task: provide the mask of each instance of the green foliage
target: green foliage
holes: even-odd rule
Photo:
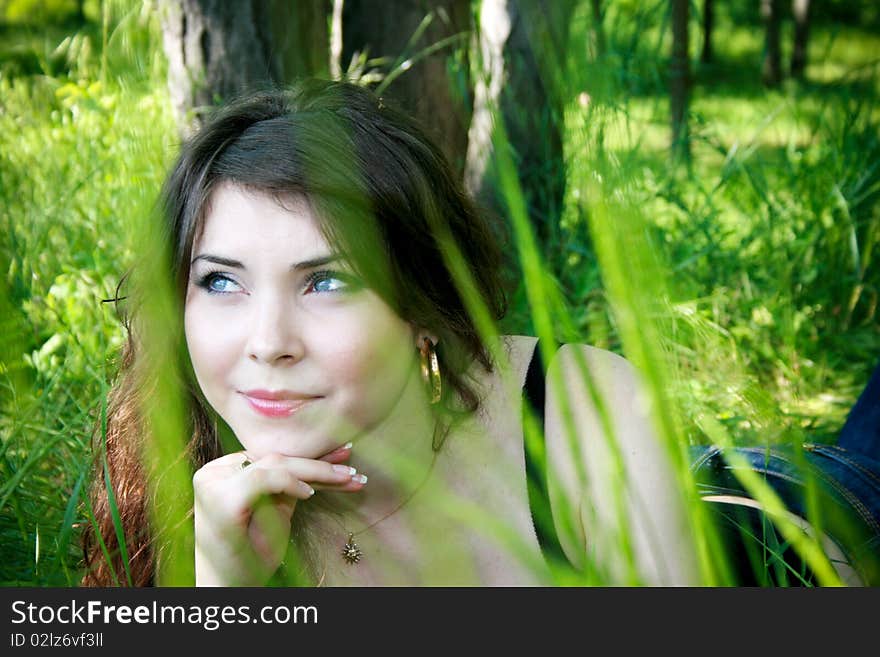
[[[58,37],[52,47],[22,31],[18,44],[40,61],[40,75],[20,75],[0,63],[0,215],[4,228],[0,244],[4,297],[4,323],[14,329],[4,333],[0,427],[0,537],[4,553],[0,582],[69,585],[78,582],[79,530],[83,525],[84,474],[90,461],[89,445],[106,382],[124,335],[113,305],[101,302],[114,296],[117,282],[131,264],[141,220],[150,212],[173,145],[175,130],[159,68],[143,67],[140,62],[157,62],[155,26],[144,20],[139,8],[108,25],[108,50],[101,51],[102,33],[91,28]]]
[[[687,171],[669,167],[667,160],[668,127],[664,56],[663,7],[658,3],[609,4],[608,13],[609,51],[598,64],[575,52],[570,63],[571,101],[568,111],[569,198],[560,243],[554,250],[562,255],[550,265],[564,287],[577,323],[587,342],[620,350],[616,323],[592,260],[590,242],[576,229],[589,224],[591,199],[582,197],[585,178],[612,179],[618,194],[640,209],[651,246],[668,276],[662,338],[682,381],[671,390],[690,418],[702,407],[727,423],[740,441],[786,437],[793,430],[808,430],[814,439],[832,440],[856,392],[875,363],[878,343],[875,292],[880,274],[872,263],[878,218],[878,78],[868,42],[877,38],[852,27],[816,28],[811,43],[812,58],[806,82],[769,93],[760,84],[761,33],[721,16],[716,26],[716,63],[697,70],[691,110],[694,162]],[[583,11],[572,28],[586,39],[592,17]],[[697,426],[687,426],[692,441],[706,440]]]
[[[11,24],[19,24],[42,25],[49,23],[63,23],[79,16],[79,9],[77,0],[3,0],[0,4],[0,16],[4,22]]]

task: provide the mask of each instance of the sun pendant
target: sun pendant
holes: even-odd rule
[[[354,542],[353,538],[354,534],[349,532],[348,540],[342,550],[342,556],[350,564],[356,563],[360,561],[362,553],[358,545]]]

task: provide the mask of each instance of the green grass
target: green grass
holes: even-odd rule
[[[81,503],[86,487],[82,480],[90,459],[89,443],[104,389],[124,335],[112,305],[100,301],[112,297],[121,273],[133,262],[140,220],[150,211],[163,172],[173,152],[175,132],[165,91],[136,64],[150,58],[150,52],[135,52],[130,60],[126,55],[148,28],[136,14],[123,16],[122,25],[111,37],[107,59],[100,55],[100,25],[71,36],[51,31],[41,40],[30,30],[22,31],[17,46],[44,61],[40,71],[26,76],[0,65],[0,212],[3,221],[2,270],[10,330],[0,373],[3,381],[0,458],[0,540],[4,555],[0,582],[45,585],[68,585],[78,582],[79,531],[86,521]]]
[[[877,96],[880,89],[876,35],[856,28],[821,25],[813,29],[806,83],[787,82],[778,90],[765,90],[760,83],[761,31],[751,26],[719,24],[713,64],[694,67],[695,85],[691,104],[692,164],[685,172],[668,165],[668,103],[654,43],[667,44],[656,27],[639,32],[641,45],[625,67],[645,73],[635,81],[623,75],[605,85],[595,83],[595,71],[574,61],[572,69],[588,71],[574,83],[568,112],[570,176],[613,175],[626,186],[629,199],[639,205],[651,242],[667,271],[668,330],[663,336],[683,375],[679,392],[688,405],[696,398],[709,405],[717,417],[736,421],[740,438],[759,436],[767,427],[754,427],[754,401],[743,391],[760,388],[775,420],[793,423],[826,440],[833,436],[874,362],[877,344],[875,297],[877,274],[871,258],[878,225],[877,194],[880,187]],[[598,324],[600,344],[614,348],[613,332],[593,314],[584,314],[580,324],[588,332]],[[575,304],[575,314],[605,303],[592,287],[577,291],[594,302]],[[584,220],[583,199],[569,201],[568,225]],[[567,263],[556,263],[559,270],[582,263],[581,244],[573,243]],[[616,35],[617,45],[628,43],[626,29]],[[607,57],[613,63],[626,58],[613,50]],[[594,98],[585,108],[581,91]]]
[[[880,36],[852,26],[817,25],[812,36],[807,81],[767,91],[759,83],[761,31],[719,20],[714,64],[696,68],[692,113],[693,157],[689,167],[670,166],[662,8],[656,3],[637,17],[622,12],[608,16],[615,29],[611,52],[599,67],[585,60],[585,49],[571,52],[567,115],[568,196],[547,278],[516,291],[504,332],[548,333],[621,352],[654,373],[653,384],[669,411],[666,438],[695,444],[726,436],[736,443],[784,442],[800,435],[816,442],[832,441],[880,352],[877,310],[880,275],[872,257],[880,223],[880,117],[877,103]],[[0,365],[0,585],[74,586],[78,580],[79,532],[90,521],[83,496],[90,459],[89,441],[124,333],[110,304],[102,304],[139,251],[141,235],[176,142],[155,18],[116,2],[107,24],[92,22],[70,35],[66,30],[4,27],[0,66],[0,260],[3,340]],[[638,237],[632,259],[616,251],[615,230],[588,224],[598,216],[627,223]],[[552,288],[561,297],[559,306],[541,309]],[[582,36],[589,23],[579,18],[573,29]],[[519,239],[523,263],[534,253]]]

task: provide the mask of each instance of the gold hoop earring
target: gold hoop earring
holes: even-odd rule
[[[435,404],[440,401],[442,392],[442,385],[439,364],[435,349],[429,338],[425,337],[421,346],[420,351],[421,371],[423,380],[430,391],[430,403]]]

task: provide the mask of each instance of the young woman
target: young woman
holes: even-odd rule
[[[554,585],[560,563],[603,584],[687,585],[700,583],[693,531],[670,456],[656,439],[635,371],[622,357],[584,345],[540,345],[530,336],[492,336],[491,324],[504,315],[501,235],[469,201],[438,150],[411,121],[359,86],[313,80],[290,90],[252,94],[217,111],[184,147],[163,190],[166,244],[182,328],[178,348],[189,419],[187,453],[193,470],[196,585],[261,585],[276,583],[340,585]],[[112,585],[128,570],[134,585],[152,584],[165,548],[150,527],[149,475],[142,452],[152,437],[142,409],[155,377],[137,339],[149,332],[132,330],[106,422],[106,458],[116,514],[99,469],[91,492],[97,530],[85,534],[86,585]],[[525,449],[523,417],[543,419],[543,447]],[[122,542],[113,515],[122,519]]]
[[[581,345],[564,345],[542,362],[535,338],[523,336],[484,337],[471,317],[475,302],[495,321],[505,314],[500,235],[472,205],[440,153],[416,125],[365,90],[351,84],[313,81],[291,90],[257,93],[219,110],[183,149],[164,189],[167,246],[184,326],[180,349],[188,378],[195,531],[195,569],[197,585],[264,585],[283,567],[314,584],[419,584],[534,585],[553,582],[541,551],[560,529],[556,553],[580,568],[596,554],[611,581],[679,584],[697,581],[689,531],[678,485],[637,398],[637,378],[624,358]],[[106,454],[126,537],[121,551],[103,478],[96,475],[92,499],[99,531],[86,535],[86,584],[111,584],[127,553],[134,585],[151,584],[161,548],[149,531],[146,473],[141,461],[147,432],[138,405],[143,396],[144,367],[133,330],[107,417]],[[579,357],[586,358],[622,449],[628,489],[624,502],[633,554],[619,564],[598,541],[586,544],[591,528],[616,519],[595,509],[617,504],[601,436],[607,429],[578,368]],[[527,482],[527,470],[542,472],[524,448],[522,390],[530,369],[537,380],[549,367],[546,404],[531,400],[545,422],[554,522],[549,527]],[[220,437],[228,428],[239,447],[223,454]]]

